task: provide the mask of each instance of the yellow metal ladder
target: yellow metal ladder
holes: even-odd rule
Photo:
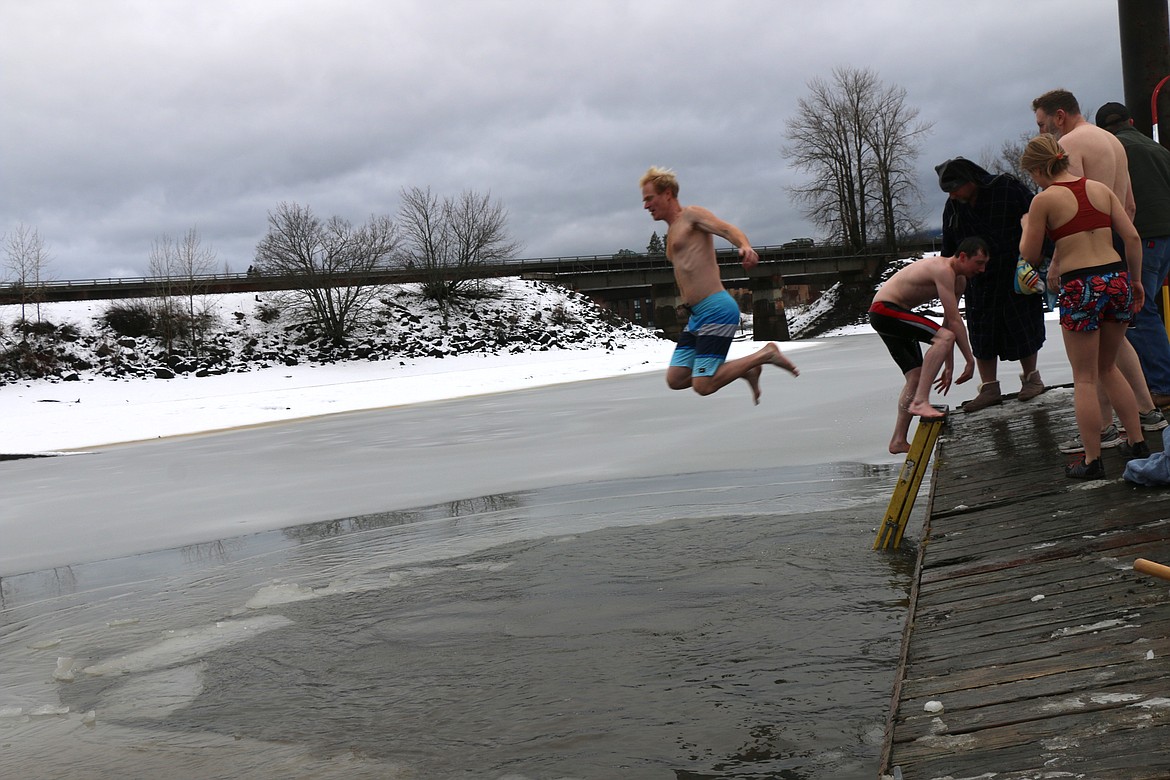
[[[872,549],[897,549],[899,545],[936,443],[945,422],[944,418],[931,421],[919,420],[915,435],[898,478],[892,498]]]

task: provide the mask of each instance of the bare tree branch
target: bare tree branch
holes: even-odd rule
[[[203,246],[197,229],[193,227],[177,242],[165,234],[153,242],[148,271],[155,281],[155,314],[160,336],[168,352],[174,352],[176,340],[183,340],[193,354],[199,354],[204,334],[209,324],[209,307],[205,299],[208,276],[214,273],[217,256],[214,250]]]
[[[40,303],[43,299],[43,283],[49,281],[48,268],[50,259],[45,243],[38,230],[21,223],[14,233],[4,237],[5,261],[6,275],[18,293],[21,307],[21,319],[27,321],[26,309],[27,305],[34,305],[36,312],[36,321],[40,322]]]
[[[900,87],[885,87],[873,71],[837,67],[830,82],[817,77],[809,81],[809,95],[799,100],[797,115],[786,123],[784,152],[789,165],[812,176],[809,182],[794,186],[790,191],[805,215],[825,233],[828,240],[842,243],[856,251],[862,251],[876,235],[887,248],[895,248],[898,237],[914,229],[918,222],[915,211],[922,199],[914,180],[913,164],[919,154],[918,143],[931,126],[917,121],[918,111],[906,105],[906,91]]]
[[[404,255],[407,264],[420,270],[423,276],[422,295],[444,309],[461,299],[483,293],[481,267],[513,258],[521,246],[509,238],[507,231],[507,213],[502,204],[493,201],[490,195],[467,191],[454,198],[441,199],[428,188],[413,187],[403,190],[399,219],[405,246]]]
[[[269,230],[256,249],[256,266],[262,273],[295,276],[301,281],[299,287],[280,300],[299,322],[314,328],[337,344],[343,344],[356,325],[365,319],[381,288],[369,280],[370,273],[389,267],[399,242],[397,225],[387,216],[371,216],[366,224],[357,228],[337,215],[323,222],[309,208],[285,202],[269,215]]]

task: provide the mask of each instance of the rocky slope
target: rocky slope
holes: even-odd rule
[[[292,322],[268,296],[239,295],[209,296],[198,301],[208,312],[208,325],[198,346],[173,346],[169,352],[158,336],[121,336],[104,319],[114,301],[41,304],[38,312],[31,306],[25,309],[26,325],[20,326],[20,306],[0,306],[0,385],[26,380],[77,381],[88,376],[170,378],[178,374],[211,375],[274,366],[364,360],[396,360],[479,352],[492,353],[604,346],[617,349],[632,341],[658,338],[655,334],[600,308],[583,295],[541,282],[500,279],[492,297],[474,300],[443,315],[433,303],[421,299],[412,285],[382,289],[369,322],[341,347]]]

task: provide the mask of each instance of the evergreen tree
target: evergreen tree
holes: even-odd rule
[[[665,246],[662,238],[654,231],[647,247],[647,254],[652,255],[665,255]]]

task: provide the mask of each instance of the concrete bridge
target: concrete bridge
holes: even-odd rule
[[[803,302],[837,281],[871,286],[880,268],[891,259],[933,249],[928,245],[910,245],[891,253],[848,254],[836,247],[797,248],[778,246],[756,247],[761,263],[750,271],[744,270],[734,249],[718,250],[717,258],[725,284],[745,307],[751,307],[757,338],[786,340],[787,327],[783,312],[785,303]],[[510,276],[548,281],[582,292],[626,319],[672,333],[681,328],[676,311],[681,302],[670,263],[661,255],[623,254],[513,260],[474,269],[482,278]],[[146,277],[116,278],[44,282],[24,296],[16,285],[0,286],[0,305],[32,301],[94,300],[156,296],[179,287],[197,288],[200,293],[217,294],[295,289],[303,284],[303,276],[247,273],[209,274],[181,280]],[[424,281],[424,273],[418,268],[396,267],[334,280],[340,283],[397,284]]]
[[[749,271],[743,268],[736,249],[717,250],[717,258],[724,284],[744,307],[752,310],[755,338],[762,340],[788,340],[785,306],[808,301],[836,282],[871,287],[879,270],[896,255],[888,253],[843,254],[839,248],[799,249],[766,246],[756,248],[761,263]],[[523,277],[552,281],[583,293],[629,320],[661,329],[669,335],[677,333],[685,323],[685,313],[677,309],[682,303],[671,266],[664,256],[633,255],[608,258],[580,258],[578,263],[562,257],[554,270],[539,265],[522,272]],[[922,248],[900,250],[896,256],[903,257]]]

